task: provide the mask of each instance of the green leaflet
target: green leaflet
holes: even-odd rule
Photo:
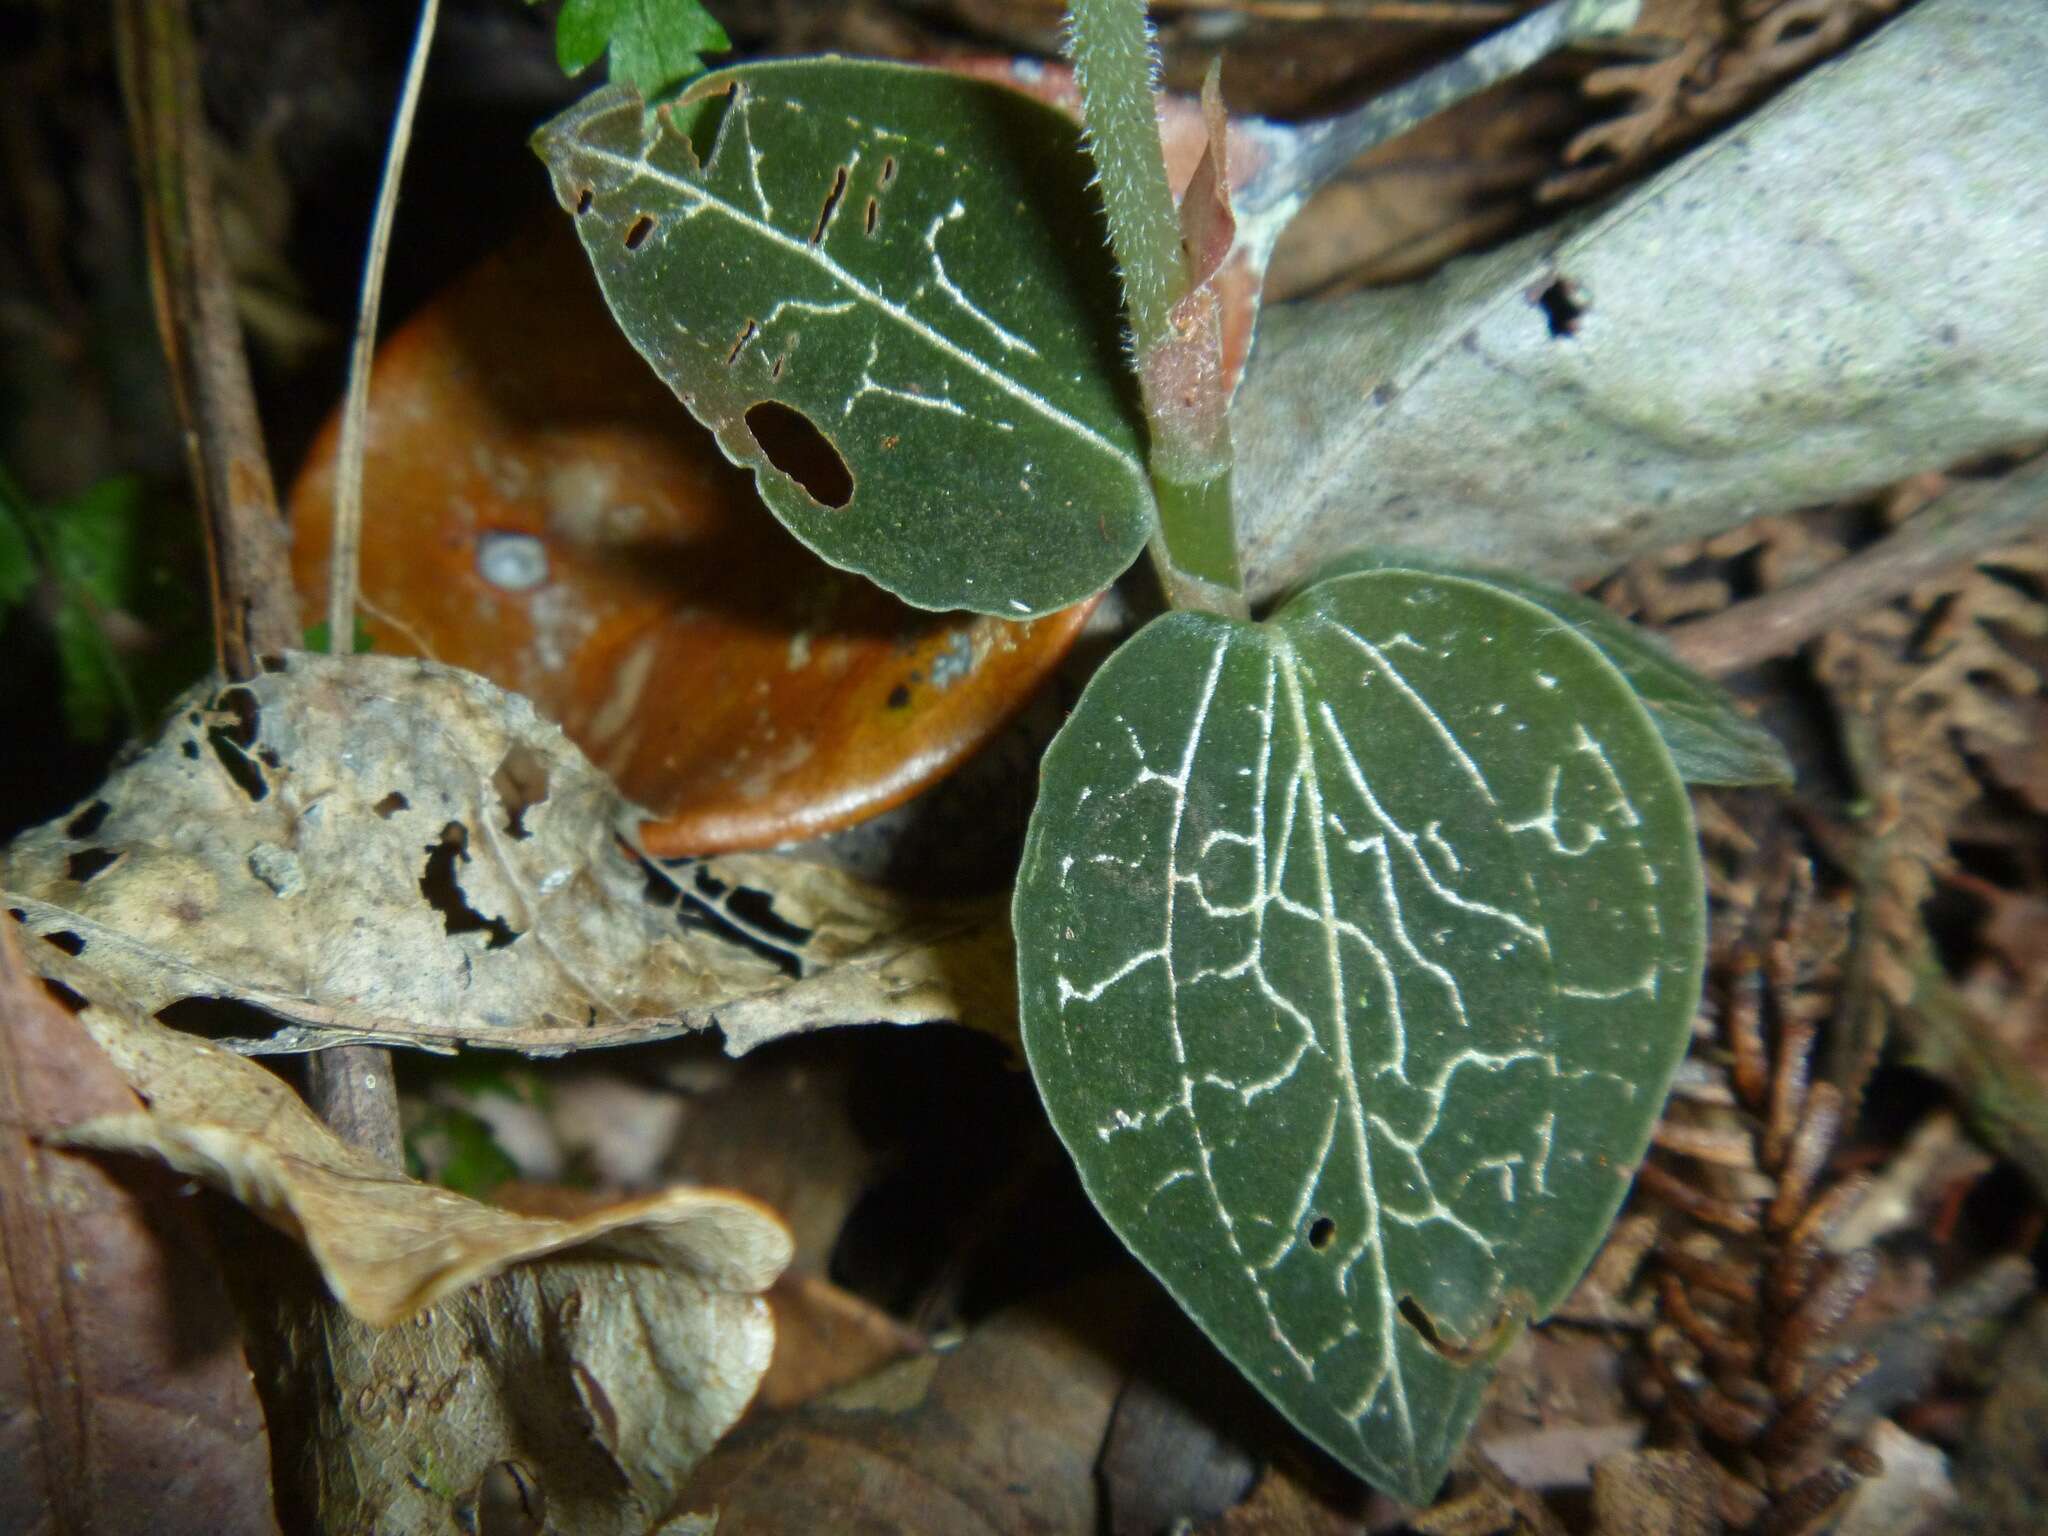
[[[558,64],[566,74],[577,75],[610,50],[610,79],[653,98],[704,69],[702,54],[724,52],[732,46],[724,30],[696,0],[565,0],[557,17],[556,44]]]
[[[596,92],[535,136],[621,328],[735,461],[753,467],[766,501],[797,536],[831,563],[860,572],[915,605],[1024,618],[1088,597],[1126,568],[1152,529],[1152,504],[1120,334],[1115,282],[1075,125],[1053,110],[1008,90],[931,70],[830,59],[750,64],[703,77],[669,110],[650,118],[629,90]]]
[[[1373,1482],[1414,1503],[1428,1499],[1472,1420],[1498,1351],[1567,1294],[1612,1221],[1684,1050],[1704,964],[1703,889],[1688,801],[1662,742],[1626,679],[1592,646],[1537,605],[1467,580],[1389,570],[1321,584],[1257,627],[1179,611],[1150,624],[1103,666],[1047,755],[1015,901],[1024,1045],[1047,1108],[1099,1209],[1222,1349],[1303,1430]]]
[[[1627,677],[1659,730],[1683,780],[1709,785],[1790,784],[1795,770],[1776,738],[1742,713],[1727,690],[1676,660],[1657,638],[1588,597],[1498,569],[1466,566],[1408,550],[1371,547],[1346,554],[1323,567],[1307,588],[1337,576],[1375,570],[1408,569],[1463,576],[1486,583],[1539,605],[1576,629]]]

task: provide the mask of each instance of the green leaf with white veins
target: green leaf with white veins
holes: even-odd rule
[[[1471,580],[1393,570],[1345,577],[1309,590],[1261,626],[1179,611],[1154,622],[1109,659],[1047,754],[1014,906],[1024,1041],[1043,1099],[1098,1208],[1224,1351],[1304,1431],[1375,1484],[1412,1503],[1429,1499],[1471,1422],[1499,1351],[1567,1294],[1613,1219],[1685,1047],[1704,962],[1702,879],[1688,801],[1666,751],[1627,682],[1595,648],[1536,605]]]
[[[1152,529],[1152,503],[1121,335],[1116,286],[1076,127],[1060,113],[1009,90],[930,69],[828,59],[749,64],[707,75],[653,117],[630,90],[601,90],[535,136],[622,330],[736,462],[752,467],[770,508],[811,549],[919,606],[1026,618],[1095,593],[1131,562]]]

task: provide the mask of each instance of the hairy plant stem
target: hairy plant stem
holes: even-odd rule
[[[1142,0],[1072,0],[1068,41],[1123,286],[1150,437],[1150,470],[1160,518],[1150,553],[1171,605],[1246,618],[1230,497],[1231,456],[1218,308],[1213,291],[1194,288],[1165,166],[1156,108],[1156,59],[1146,27]]]

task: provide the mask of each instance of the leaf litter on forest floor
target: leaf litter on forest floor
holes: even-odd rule
[[[335,1302],[279,1284],[262,1301],[279,1314],[257,1335],[272,1396],[299,1388],[292,1406],[315,1417],[316,1502],[329,1529],[373,1514],[398,1531],[455,1530],[486,1473],[510,1457],[564,1528],[596,1532],[640,1530],[665,1511],[674,1488],[745,1409],[770,1362],[776,1330],[764,1294],[790,1261],[790,1233],[768,1209],[728,1191],[678,1187],[566,1217],[520,1215],[409,1179],[335,1137],[277,1075],[252,1060],[136,1013],[76,962],[65,962],[74,988],[97,999],[80,1017],[148,1109],[93,1117],[60,1133],[64,1145],[149,1155],[226,1192],[305,1247]]]
[[[276,1052],[363,1040],[448,1049],[465,1042],[547,1053],[675,1035],[719,1024],[732,1051],[823,1024],[959,1019],[1001,1031],[1010,1009],[1000,914],[909,903],[822,866],[766,854],[662,867],[625,846],[637,813],[527,701],[459,670],[406,659],[291,654],[247,684],[207,685],[188,696],[161,735],[72,814],[25,834],[0,855],[0,889],[28,927],[152,1014],[191,998],[247,1002],[285,1022],[277,1031],[237,1045]]]
[[[133,1111],[136,1100],[80,1021],[49,995],[24,962],[13,925],[0,922],[0,1296],[0,1529],[20,1533],[156,1531],[168,1536],[250,1536],[278,1530],[271,1506],[271,1466],[262,1413],[220,1281],[217,1257],[196,1206],[175,1197],[175,1181],[161,1171],[114,1164],[48,1145],[44,1135],[80,1116]]]

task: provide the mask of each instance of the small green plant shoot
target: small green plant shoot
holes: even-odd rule
[[[1155,71],[1140,0],[1075,0],[1071,43],[1089,131],[1018,94],[936,71],[832,59],[749,64],[695,78],[661,109],[616,82],[565,113],[535,138],[621,327],[801,540],[915,604],[1025,618],[1093,594],[1148,547],[1170,605],[1098,671],[1047,755],[1014,899],[1023,1043],[1051,1120],[1105,1218],[1225,1353],[1305,1433],[1379,1487],[1415,1503],[1435,1492],[1505,1347],[1567,1294],[1613,1221],[1684,1051],[1703,969],[1703,880],[1685,784],[1785,778],[1783,754],[1718,691],[1593,603],[1521,580],[1379,549],[1352,555],[1255,623],[1239,583],[1215,272],[1234,235],[1224,133],[1212,75],[1208,160],[1178,207],[1169,191],[1155,114]],[[1562,40],[1630,23],[1632,2],[1560,0],[1411,94],[1434,106]]]

